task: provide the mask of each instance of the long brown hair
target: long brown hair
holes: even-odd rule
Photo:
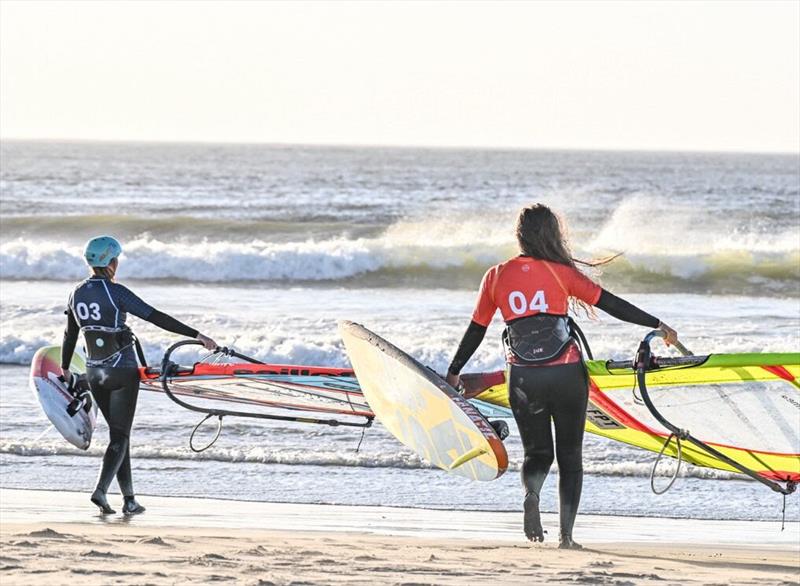
[[[91,267],[94,276],[103,277],[111,281],[114,281],[116,270],[118,265],[114,258],[107,267]]]
[[[534,204],[522,209],[519,214],[516,225],[516,235],[521,255],[566,265],[577,269],[578,264],[590,267],[597,267],[608,263],[617,258],[619,254],[602,259],[587,261],[578,259],[573,256],[567,237],[564,221],[548,207],[542,204]],[[570,298],[571,307],[575,312],[579,307],[590,316],[595,316],[592,308],[579,299]]]

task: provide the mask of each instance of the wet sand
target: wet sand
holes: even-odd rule
[[[0,584],[163,584],[224,582],[242,584],[527,584],[554,582],[593,584],[800,584],[800,524],[792,523],[781,533],[779,523],[699,521],[619,517],[582,516],[575,532],[587,548],[581,552],[556,550],[557,520],[554,515],[544,515],[550,543],[531,545],[521,536],[519,513],[439,511],[377,507],[348,507],[153,497],[140,497],[148,512],[131,520],[119,515],[102,518],[91,509],[84,494],[46,491],[0,490]]]

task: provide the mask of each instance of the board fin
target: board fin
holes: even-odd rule
[[[449,466],[449,470],[452,470],[458,467],[475,458],[487,453],[489,451],[484,447],[478,446],[467,452],[462,455],[454,460]]]

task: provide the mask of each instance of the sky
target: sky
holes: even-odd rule
[[[69,2],[22,2],[2,0],[0,4],[0,138],[19,138],[538,148],[800,152],[800,1],[774,2],[441,2]]]

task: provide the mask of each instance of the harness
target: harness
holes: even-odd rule
[[[87,358],[86,367],[116,367],[125,351],[134,345],[140,364],[147,367],[140,343],[130,328],[125,324],[119,325],[119,317],[120,311],[105,281],[99,280],[108,299],[114,311],[114,326],[96,325],[81,325],[79,330],[83,333]],[[74,298],[70,308],[76,320],[80,325],[84,321],[79,314]],[[89,303],[89,307],[95,306],[94,311],[99,312],[99,306],[95,303]],[[92,319],[100,319],[100,313],[97,317]]]
[[[86,365],[90,367],[101,367],[114,366],[121,356],[122,352],[134,344],[135,337],[128,326],[116,327],[95,326],[91,325],[80,327],[85,339],[87,356]]]
[[[570,316],[540,313],[535,315],[519,318],[508,323],[503,333],[503,342],[507,354],[516,364],[525,365],[539,365],[559,358],[573,340],[582,346],[587,356],[592,360],[593,357],[587,341],[582,331]]]

